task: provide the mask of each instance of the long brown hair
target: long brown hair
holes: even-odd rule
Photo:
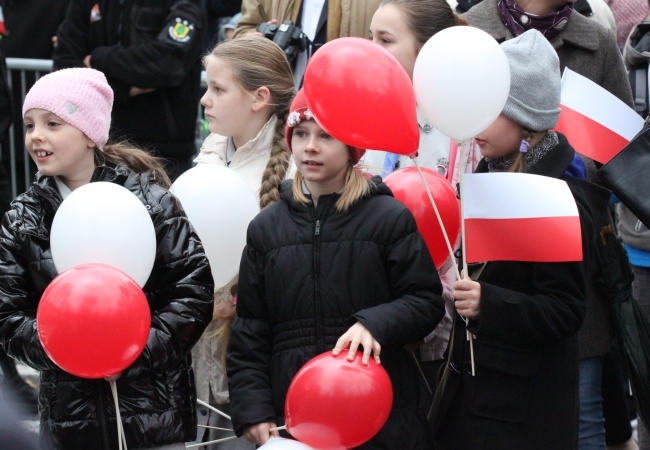
[[[262,175],[260,194],[260,207],[264,208],[280,200],[279,186],[284,179],[290,163],[290,152],[285,142],[285,126],[290,107],[295,91],[292,69],[283,51],[269,39],[250,36],[243,37],[223,42],[202,59],[205,67],[211,58],[217,58],[229,65],[232,70],[235,80],[244,91],[253,92],[264,86],[270,90],[272,112],[277,118],[269,161]],[[218,291],[215,295],[215,303],[213,319],[220,321],[216,331],[210,337],[215,338],[221,348],[225,363],[225,350],[228,344],[230,333],[230,327],[236,315],[236,309],[230,302],[221,300],[229,294]],[[237,285],[233,285],[230,294],[236,297]]]
[[[280,199],[279,186],[283,180],[290,162],[290,153],[285,142],[284,135],[285,126],[291,102],[295,93],[293,76],[291,67],[283,51],[274,43],[270,40],[251,36],[246,36],[224,42],[214,48],[212,52],[204,57],[203,62],[205,66],[211,57],[215,57],[225,62],[231,67],[236,81],[246,92],[254,92],[262,87],[267,87],[271,94],[271,101],[272,111],[278,118],[276,125],[269,161],[262,177],[260,192],[260,207],[264,208]]]
[[[99,166],[108,163],[114,165],[124,165],[134,172],[139,173],[143,173],[149,171],[153,173],[153,177],[160,186],[168,189],[171,185],[171,181],[163,166],[161,159],[157,158],[125,141],[105,144],[103,152],[95,147],[94,158],[95,164]]]
[[[418,52],[428,39],[440,31],[447,28],[458,25],[469,25],[466,20],[453,12],[446,0],[383,0],[379,6],[392,5],[398,8],[405,16],[408,27],[414,35],[418,44]]]

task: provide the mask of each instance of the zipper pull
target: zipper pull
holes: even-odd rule
[[[320,220],[316,220],[315,229],[315,234],[313,235],[318,236],[320,233]]]

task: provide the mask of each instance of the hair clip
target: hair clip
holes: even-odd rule
[[[529,142],[527,140],[523,139],[521,142],[519,149],[520,152],[523,153],[527,153],[530,146]]]

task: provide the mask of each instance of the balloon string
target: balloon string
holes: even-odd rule
[[[272,428],[271,427],[269,431],[279,431],[286,430],[286,425],[282,426]]]
[[[223,442],[235,439],[238,437],[236,436],[232,436],[224,438],[223,438],[211,441],[195,444],[186,445],[185,449],[186,448],[195,448]]]
[[[116,381],[110,381],[109,384],[111,389],[115,407],[116,415],[117,429],[119,446],[119,450],[123,450],[121,449],[124,448],[124,450],[128,450],[122,422],[119,408],[119,404],[116,383]]]
[[[413,159],[418,172],[423,183],[428,197],[433,208],[437,219],[441,229],[449,254],[453,261],[455,259],[453,250],[450,243],[446,230],[438,210],[431,192],[429,187],[425,180],[424,176],[421,170],[418,160],[416,156],[411,159]],[[460,279],[460,274],[457,265],[453,264],[458,279]]]
[[[224,431],[233,431],[233,429],[227,428],[217,427],[213,426],[203,425],[200,424],[196,426],[203,428],[219,430]]]
[[[461,209],[461,243],[463,267],[463,279],[469,279],[468,270],[468,266],[466,254],[465,218],[463,203],[465,196],[463,178],[464,180],[465,167],[462,167],[464,159],[462,153],[462,148],[465,142],[458,142],[457,145],[460,159],[459,174],[460,197]],[[475,337],[472,333],[466,330],[466,337],[469,342],[470,351],[471,371],[472,376],[475,376],[475,367],[474,354],[473,341]],[[469,322],[467,318],[463,318],[466,324]]]
[[[203,406],[204,406],[214,412],[229,420],[231,420],[231,416],[228,415],[222,412],[216,408],[203,401],[199,399],[197,399],[197,403]]]

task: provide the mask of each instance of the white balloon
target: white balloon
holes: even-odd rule
[[[258,449],[261,450],[314,450],[313,448],[305,444],[295,440],[278,437],[273,437]]]
[[[502,111],[508,97],[510,86],[510,69],[506,55],[494,38],[482,30],[468,26],[456,26],[442,30],[430,38],[420,50],[414,66],[413,80],[417,103],[427,118],[439,131],[457,141],[461,142],[475,136],[489,127]]]
[[[156,255],[156,238],[154,226],[146,207],[137,196],[122,186],[108,182],[94,182],[82,186],[76,189],[64,200],[55,214],[50,235],[50,243],[53,261],[59,273],[80,264],[89,263],[103,263],[119,268],[128,274],[142,287],[150,276]]]
[[[259,211],[258,199],[242,177],[233,170],[222,166],[200,165],[185,172],[173,183],[171,191],[180,201],[189,219],[201,240],[210,265],[216,288],[228,283],[238,273],[241,256],[246,243],[247,226]]]

